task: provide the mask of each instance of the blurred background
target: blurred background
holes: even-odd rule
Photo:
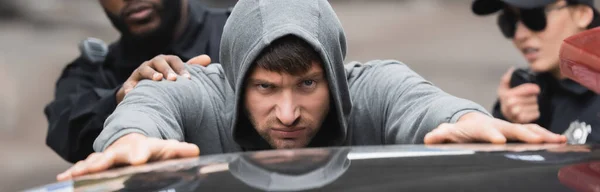
[[[63,67],[79,55],[77,44],[86,37],[96,37],[110,43],[118,38],[118,34],[109,22],[97,0],[0,0],[0,191],[16,191],[54,182],[56,174],[71,166],[45,145],[47,123],[43,111],[44,106],[53,99],[54,85]],[[349,51],[346,61],[366,61],[374,59],[396,59],[406,63],[414,70],[447,92],[477,102],[490,110],[496,97],[496,86],[502,74],[511,66],[525,66],[525,61],[508,40],[504,39],[495,23],[496,17],[476,17],[470,11],[470,0],[330,0],[344,26],[347,35]],[[233,4],[236,0],[200,0],[213,7],[225,7]]]

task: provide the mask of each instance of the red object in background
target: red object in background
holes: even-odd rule
[[[596,192],[600,191],[600,161],[596,161],[594,162],[590,162],[577,164],[564,167],[559,170],[558,177],[559,181],[565,185],[577,191],[588,192]]]
[[[562,74],[567,77],[570,78],[600,95],[600,26],[577,34],[566,39],[562,45],[559,56],[560,58],[560,69]]]

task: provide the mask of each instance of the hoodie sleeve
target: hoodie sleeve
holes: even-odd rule
[[[215,135],[192,128],[216,127],[220,118],[217,112],[223,110],[227,85],[220,64],[212,64],[206,67],[198,66],[186,66],[191,73],[192,79],[178,77],[177,81],[159,81],[143,80],[130,92],[107,119],[104,124],[104,128],[93,145],[95,151],[103,151],[116,140],[127,134],[138,133],[150,137],[165,139],[172,139],[186,142],[185,133],[193,130],[193,134],[204,134],[208,138]]]
[[[381,133],[383,142],[387,144],[404,144],[423,143],[426,134],[443,123],[454,123],[464,114],[477,111],[489,115],[483,107],[471,101],[455,97],[444,92],[424,79],[405,65],[397,61],[388,60],[384,61],[372,61],[364,65],[356,64],[350,70],[348,74],[352,85],[359,93],[354,92],[353,102],[365,101],[370,104],[365,105],[373,120],[373,125],[381,125],[380,130],[375,130]]]

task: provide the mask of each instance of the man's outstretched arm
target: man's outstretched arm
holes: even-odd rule
[[[98,73],[99,65],[92,64],[81,57],[75,60],[64,69],[56,85],[55,99],[45,107],[44,111],[49,123],[46,144],[64,159],[73,163],[84,159],[93,152],[92,144],[102,130],[104,122],[123,98],[126,91],[130,90],[142,79],[152,79],[158,81],[164,78],[174,80],[176,75],[168,75],[174,73],[189,77],[189,72],[183,68],[183,62],[177,59],[173,60],[173,56],[158,56],[153,59],[142,64],[123,85],[115,88],[106,88],[110,85],[102,85],[96,80],[102,78],[103,73]],[[207,55],[200,55],[188,61],[188,63],[206,66],[212,61]]]
[[[365,92],[372,93],[377,92],[382,93],[381,98],[375,101],[382,110],[377,110],[384,123],[385,142],[398,144],[405,143],[424,143],[429,144],[451,142],[463,143],[468,142],[479,142],[504,143],[508,140],[517,140],[534,143],[545,142],[565,142],[565,138],[550,132],[536,125],[531,124],[523,125],[510,123],[491,117],[484,108],[474,102],[452,96],[444,92],[427,81],[403,64],[397,61],[377,61],[370,63],[371,67],[368,72],[362,73],[365,77],[371,75],[370,81],[362,81],[369,84],[368,88],[373,89]]]
[[[219,137],[214,135],[217,121],[222,117],[217,117],[218,111],[223,111],[223,93],[225,81],[222,75],[220,65],[211,65],[207,67],[189,67],[192,78],[190,79],[180,77],[177,81],[142,81],[128,94],[104,124],[104,128],[94,143],[94,147],[97,152],[92,154],[85,160],[81,161],[65,172],[57,176],[57,179],[62,180],[107,169],[115,165],[124,164],[135,165],[151,161],[183,157],[196,156],[203,146],[213,147],[221,145],[209,139],[204,139],[214,144],[199,142],[192,144],[184,143],[186,139],[186,133],[203,135],[208,138]]]

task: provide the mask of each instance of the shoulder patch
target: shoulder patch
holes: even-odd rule
[[[90,37],[88,37],[80,42],[79,45],[79,49],[83,58],[84,58],[88,61],[93,64],[97,64],[103,62],[105,58],[108,53],[108,48],[107,44],[103,41],[99,39]]]

